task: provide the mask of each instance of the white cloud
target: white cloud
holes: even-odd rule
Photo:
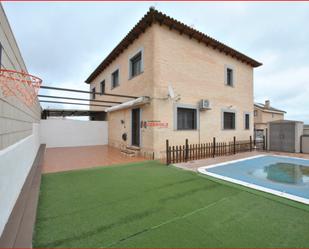
[[[286,117],[289,119],[297,119],[309,123],[309,79],[308,75],[309,71],[309,66],[290,68],[286,70],[280,71],[270,71],[266,73],[261,72],[256,76],[255,81],[258,82],[255,86],[255,97],[257,101],[262,102],[266,99],[270,99],[272,103],[275,107],[280,108],[287,111]]]
[[[269,98],[275,107],[285,109],[288,113],[287,118],[303,120],[309,123],[308,107],[309,85],[308,79],[309,65],[308,57],[309,51],[309,2],[174,2],[55,2],[5,2],[3,4],[27,65],[30,72],[43,78],[46,84],[55,86],[88,89],[88,85],[84,84],[84,80],[148,10],[151,5],[163,12],[189,25],[193,24],[195,28],[236,49],[262,62],[263,66],[255,70],[255,100],[262,101]]]

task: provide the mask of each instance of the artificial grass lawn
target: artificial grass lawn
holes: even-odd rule
[[[263,193],[204,177],[193,172],[184,171],[173,167],[168,167],[154,161],[150,161],[119,166],[115,166],[43,175],[42,180],[33,247],[309,247],[309,210],[308,206],[289,201]]]

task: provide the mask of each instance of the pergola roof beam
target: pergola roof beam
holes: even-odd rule
[[[47,89],[51,90],[66,91],[75,92],[91,94],[95,94],[103,96],[105,95],[106,96],[120,97],[127,98],[133,98],[135,99],[139,97],[128,95],[114,94],[106,93],[98,92],[94,92],[82,90],[75,89],[63,88],[56,87],[44,86],[40,86],[41,89]]]
[[[105,105],[89,104],[80,103],[68,102],[53,101],[39,100],[39,102],[44,103],[51,103],[62,104],[66,104],[79,105],[92,106],[107,107],[112,107],[109,105]]]
[[[123,102],[114,101],[98,100],[88,99],[80,98],[76,98],[61,96],[45,95],[38,95],[38,97],[50,98],[63,99],[75,100],[86,101],[98,102],[107,103],[117,104],[121,104]]]

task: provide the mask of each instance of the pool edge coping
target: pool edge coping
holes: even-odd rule
[[[222,166],[229,164],[235,163],[252,159],[268,156],[267,154],[261,154],[263,155],[252,156],[240,159],[228,161],[221,163],[214,164],[207,166],[203,166],[198,168],[197,171],[202,174],[207,175],[212,177],[243,186],[253,189],[272,194],[281,197],[295,201],[305,204],[309,205],[309,199],[297,196],[283,192],[280,191],[267,188],[254,184],[224,176],[207,171],[207,169]],[[309,159],[306,159],[294,157],[278,155],[270,155],[270,156],[274,156],[288,158],[297,159],[308,160],[309,162]]]

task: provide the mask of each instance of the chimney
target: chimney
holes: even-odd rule
[[[269,109],[270,107],[270,100],[266,100],[265,103],[265,108]]]

